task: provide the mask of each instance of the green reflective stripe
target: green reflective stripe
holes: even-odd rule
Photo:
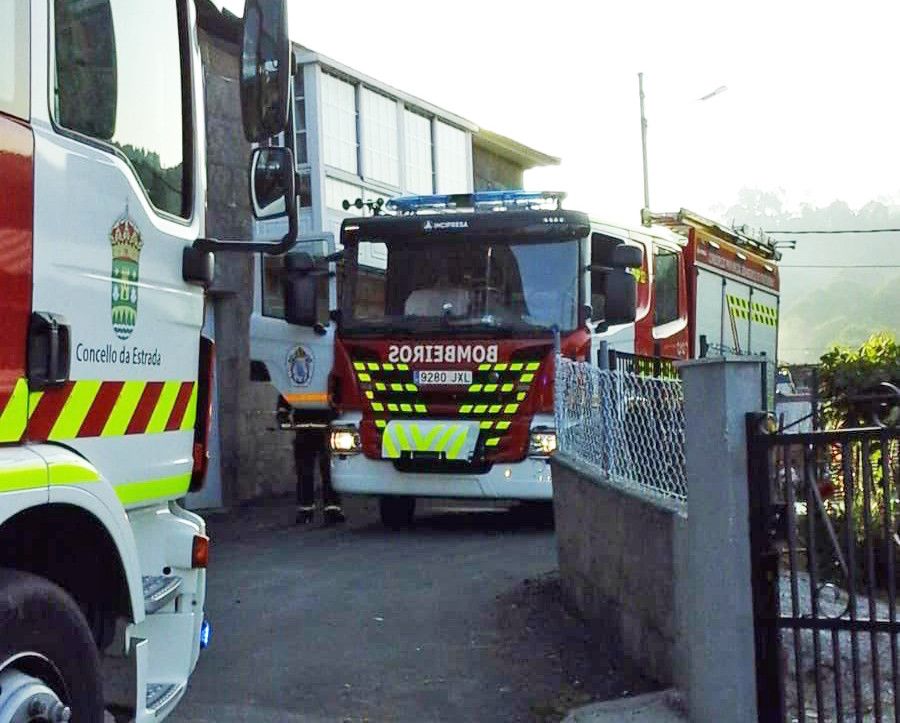
[[[407,371],[410,369],[409,368],[408,364],[402,364],[402,363],[397,365],[397,369],[400,371]]]
[[[504,409],[504,414],[513,414],[517,412],[519,405],[517,404],[508,404]]]
[[[484,430],[489,430],[493,427],[493,422],[489,421],[482,421],[480,424],[480,428]]]
[[[482,414],[486,412],[489,406],[485,405],[476,405],[473,411],[477,414]]]
[[[521,392],[517,394],[517,400],[520,402],[525,400],[527,395],[527,393],[525,392]]]
[[[494,369],[497,371],[505,371],[508,369],[509,365],[506,363],[500,363],[495,365]]]
[[[452,425],[444,431],[442,436],[438,440],[435,445],[434,451],[439,452],[444,451],[445,448],[459,428],[454,425]]]
[[[102,381],[76,381],[65,403],[61,412],[51,430],[48,439],[53,440],[63,440],[75,438],[100,388]]]
[[[365,382],[367,383],[372,381],[371,377],[372,376],[367,373],[360,373],[359,372],[358,377],[361,382]]]
[[[384,383],[380,382],[376,382],[375,387],[377,392],[378,391],[386,391],[387,387]]]
[[[411,413],[413,410],[412,406],[413,405],[404,403],[404,404],[399,405],[402,412],[407,413]]]
[[[498,431],[503,431],[507,430],[511,426],[511,422],[507,421],[498,421],[496,427]]]
[[[164,432],[170,416],[176,402],[181,385],[181,383],[176,381],[169,381],[164,383],[161,393],[146,430],[147,434],[159,433]]]
[[[192,392],[180,427],[181,431],[195,428],[197,413],[198,386],[195,382],[193,385]]]
[[[374,362],[369,362],[367,365],[368,370],[375,371],[379,370],[379,364]]]
[[[516,372],[521,371],[525,368],[523,363],[514,363],[510,365],[510,371]]]
[[[529,371],[535,371],[539,369],[540,367],[540,362],[532,362],[527,364],[526,370]]]
[[[395,412],[399,411],[399,406],[395,403],[388,403],[387,407],[389,412]]]
[[[391,391],[398,392],[402,392],[403,390],[403,384],[397,383],[393,383],[390,385]]]
[[[465,405],[462,405],[459,410],[461,414],[467,414],[471,413],[473,409],[473,405],[467,405],[469,404]]]
[[[365,364],[362,362],[354,362],[353,365],[355,370],[360,371],[364,371],[365,369]]]
[[[372,402],[371,406],[374,411],[379,412],[385,411],[384,410],[384,406],[382,403],[376,402]]]
[[[491,447],[496,446],[500,443],[500,439],[499,437],[496,437],[486,440],[485,445]]]
[[[416,404],[415,407],[415,411],[418,413],[426,413],[427,409],[426,405],[422,404]]]
[[[409,392],[416,392],[418,391],[418,387],[414,384],[405,384],[405,390]]]
[[[67,463],[56,464],[52,463],[49,466],[49,484],[71,484],[90,483],[100,481],[100,475],[93,467]]]
[[[511,392],[514,390],[514,385],[510,383],[509,383],[502,385],[501,392],[502,392],[506,393]]]
[[[47,486],[47,472],[45,467],[39,465],[35,466],[27,466],[4,468],[0,466],[0,492],[7,492],[41,488]]]
[[[386,371],[394,371],[395,368],[394,364],[390,363],[385,363],[382,365],[382,369]]]
[[[458,430],[459,431],[456,437],[451,444],[447,452],[447,458],[452,460],[457,458],[468,437],[468,428],[464,427]]]
[[[525,373],[520,378],[520,382],[525,384],[530,383],[534,380],[534,373]]]
[[[444,429],[444,425],[437,425],[430,430],[427,435],[423,436],[416,425],[411,425],[410,431],[416,451],[431,451],[432,447],[432,443]]]
[[[116,494],[123,505],[132,505],[140,503],[153,501],[164,498],[181,496],[187,493],[191,477],[190,472],[174,476],[160,479],[119,484],[115,488]]]
[[[29,394],[28,409],[28,413],[29,419],[34,413],[44,394],[43,390],[38,392],[33,392]]]
[[[387,421],[383,420],[380,419],[375,421],[376,428],[383,429],[386,427]]]
[[[491,368],[491,364],[480,364],[478,368],[479,371],[489,371]]]
[[[411,448],[409,440],[406,435],[406,430],[402,426],[398,426],[394,429],[396,430],[397,441],[401,451],[411,451]]]
[[[375,395],[373,391],[369,390],[368,389],[365,393],[365,397],[370,400],[374,399]]]
[[[477,393],[481,391],[484,385],[480,384],[473,384],[467,389],[471,393]]]
[[[124,383],[113,409],[102,431],[101,436],[117,436],[124,435],[145,387],[146,381],[129,381]]]
[[[498,405],[491,405],[489,409],[489,413],[493,414],[497,414],[501,411],[502,405],[496,404]]]
[[[400,456],[393,438],[389,430],[386,430],[383,435],[383,447],[386,457],[392,459]]]
[[[489,384],[484,386],[484,392],[489,393],[496,392],[498,388],[498,384]]]
[[[29,397],[27,383],[24,379],[18,379],[11,396],[7,404],[0,414],[0,442],[18,441],[24,433],[28,417],[28,401]]]

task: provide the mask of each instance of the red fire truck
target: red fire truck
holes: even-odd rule
[[[777,356],[777,335],[779,308],[779,279],[777,263],[780,257],[773,240],[764,234],[744,227],[730,228],[683,209],[674,213],[645,213],[642,228],[627,228],[596,222],[592,224],[592,243],[625,243],[638,246],[643,250],[643,263],[633,271],[638,282],[636,323],[609,327],[594,335],[594,363],[605,363],[600,356],[605,348],[634,355],[647,371],[660,366],[657,360],[694,358],[725,354],[758,356],[770,362],[770,392],[774,393],[774,366]]]
[[[561,208],[561,193],[484,192],[461,196],[408,197],[387,202],[394,213],[346,220],[342,226],[343,264],[330,394],[337,416],[330,429],[333,486],[341,492],[380,495],[382,519],[392,526],[410,520],[417,496],[546,499],[553,497],[547,457],[555,450],[553,383],[555,347],[571,358],[585,359],[590,352],[589,323],[625,324],[634,320],[636,279],[627,269],[641,265],[641,250],[633,244],[601,243],[591,249],[591,224],[586,214]],[[287,317],[300,321],[296,306],[304,309],[310,322],[317,317],[311,304],[315,282],[295,275],[288,285]]]

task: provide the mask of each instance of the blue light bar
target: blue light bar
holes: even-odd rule
[[[204,619],[201,625],[200,634],[200,648],[204,649],[209,646],[211,638],[211,626],[208,620]]]
[[[517,205],[533,205],[539,203],[553,201],[559,206],[565,197],[565,192],[528,192],[521,190],[499,190],[497,191],[483,191],[467,194],[448,194],[405,196],[392,199],[387,202],[387,208],[403,214],[411,214],[421,210],[444,210],[466,208],[474,208],[484,205],[504,206]]]

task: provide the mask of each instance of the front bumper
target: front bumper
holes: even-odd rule
[[[372,460],[361,453],[343,458],[335,456],[331,458],[332,483],[335,490],[343,493],[375,495],[402,495],[431,497],[552,500],[552,487],[550,465],[547,459],[529,458],[520,462],[496,464],[485,474],[443,473],[412,473],[398,471],[391,460]]]

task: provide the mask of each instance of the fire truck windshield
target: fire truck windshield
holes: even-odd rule
[[[561,332],[576,329],[579,293],[578,242],[574,240],[547,242],[466,241],[436,241],[427,245],[399,241],[386,244],[363,241],[348,246],[343,309],[343,332],[348,333],[433,333],[457,335],[493,333],[535,335],[545,335],[556,326]]]

